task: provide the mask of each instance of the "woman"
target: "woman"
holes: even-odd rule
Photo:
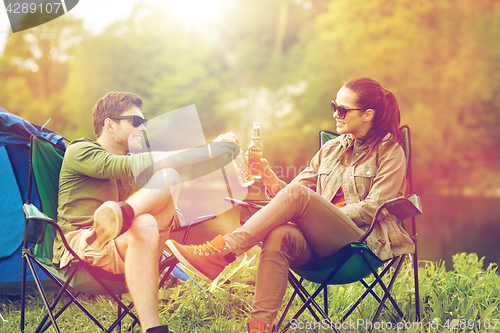
[[[261,241],[263,245],[257,273],[254,303],[248,328],[248,332],[270,332],[286,290],[289,267],[298,266],[333,255],[344,246],[359,239],[369,226],[378,207],[385,201],[396,197],[404,193],[404,180],[406,172],[406,159],[401,145],[400,122],[400,113],[396,97],[373,79],[362,78],[347,81],[338,92],[336,100],[331,103],[339,137],[325,144],[313,158],[309,166],[288,185],[278,179],[265,159],[261,159],[262,179],[272,199],[270,203],[254,215],[241,227],[229,234],[217,237],[212,241],[200,246],[183,246],[171,240],[167,241],[168,246],[180,261],[204,279],[212,280],[223,270],[226,265]],[[385,212],[380,219],[380,223],[367,240],[367,245],[382,261],[414,250],[414,245],[407,233],[396,222],[395,217]]]

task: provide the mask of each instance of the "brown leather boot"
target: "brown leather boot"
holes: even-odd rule
[[[273,327],[273,326],[272,322],[267,322],[267,323],[261,320],[257,319],[251,319],[247,324],[248,333],[272,333]]]
[[[229,263],[233,262],[236,258],[224,241],[222,235],[217,235],[213,240],[202,245],[182,245],[171,239],[170,239],[165,243],[181,263],[198,276],[208,282],[212,282],[223,270]]]

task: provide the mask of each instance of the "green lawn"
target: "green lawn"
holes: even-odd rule
[[[422,306],[422,317],[420,322],[415,322],[413,274],[410,262],[405,263],[393,291],[407,319],[407,323],[394,321],[388,313],[384,311],[377,323],[372,323],[374,332],[500,332],[500,312],[498,307],[500,300],[500,279],[497,273],[497,266],[493,263],[483,271],[483,261],[474,254],[462,254],[453,256],[454,270],[447,273],[443,263],[422,262],[419,269]],[[200,282],[179,282],[170,279],[167,286],[160,291],[160,316],[163,323],[168,324],[173,332],[245,332],[254,290],[253,282],[256,268],[245,261],[229,266],[219,278],[211,284]],[[340,286],[330,286],[329,291],[330,305],[329,312],[334,322],[339,320],[348,306],[364,291],[364,287],[358,283]],[[73,306],[58,321],[62,332],[100,332],[94,324],[84,316],[77,307]],[[0,297],[0,313],[5,320],[0,328],[0,332],[19,332],[20,301],[18,297]],[[352,314],[351,322],[345,322],[343,332],[367,332],[368,322],[378,303],[369,295],[363,304]],[[108,297],[85,295],[83,302],[93,314],[106,323],[111,323],[116,312],[116,308]],[[35,293],[28,298],[26,332],[33,332],[37,323],[44,316],[43,303]],[[294,325],[292,332],[329,332],[326,323],[316,323],[309,313],[305,312]],[[290,297],[292,289],[288,288],[286,299]],[[47,332],[55,332],[51,327]],[[299,308],[297,301],[294,308]],[[135,332],[140,331],[137,325]]]

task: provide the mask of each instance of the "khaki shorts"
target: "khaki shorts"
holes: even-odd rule
[[[101,251],[97,251],[87,244],[87,239],[92,229],[80,229],[75,231],[70,232],[65,235],[69,245],[80,258],[93,266],[98,267],[106,271],[116,274],[124,274],[124,263],[123,259],[119,254],[117,249],[115,240],[111,240],[105,245]],[[162,233],[166,232],[170,233],[172,229],[174,229],[184,224],[183,217],[180,211],[177,208],[169,228],[161,231]],[[59,264],[61,268],[69,264],[74,258],[67,249],[64,249]]]

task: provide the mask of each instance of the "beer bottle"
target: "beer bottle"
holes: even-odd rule
[[[263,150],[260,138],[260,123],[253,123],[253,133],[252,137],[247,153],[248,163],[252,172],[253,178],[257,179],[261,179],[260,170],[260,160],[263,155]]]
[[[242,150],[240,150],[239,155],[232,161],[235,168],[236,173],[239,182],[242,187],[247,187],[251,185],[255,182],[255,180],[252,175],[252,173]]]

